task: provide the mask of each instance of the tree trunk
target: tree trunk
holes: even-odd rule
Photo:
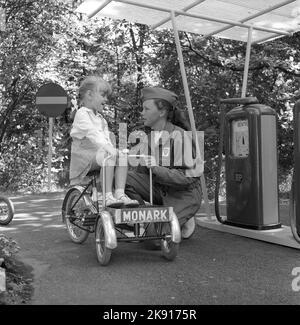
[[[144,86],[143,81],[143,63],[144,47],[144,43],[146,35],[147,28],[144,25],[138,26],[139,45],[137,42],[135,34],[131,26],[130,29],[129,29],[132,41],[133,47],[133,51],[135,58],[137,66],[137,77],[136,98],[136,102],[138,105],[140,96],[141,90]]]

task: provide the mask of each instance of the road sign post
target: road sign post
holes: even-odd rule
[[[49,137],[48,154],[48,191],[51,192],[51,178],[52,160],[52,147],[53,129],[54,119],[55,118],[51,117],[49,119]]]
[[[60,86],[54,83],[48,83],[40,87],[36,95],[36,103],[38,110],[39,108],[40,113],[49,118],[49,130],[48,135],[49,133],[48,154],[48,191],[51,192],[52,188],[51,184],[52,182],[51,178],[52,172],[51,174],[52,164],[52,144],[53,134],[54,118],[60,115],[64,112],[67,107],[68,103],[68,98],[67,94],[64,89]]]

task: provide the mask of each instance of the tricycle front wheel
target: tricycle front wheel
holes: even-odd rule
[[[165,238],[161,240],[161,248],[164,258],[171,261],[175,259],[178,253],[179,247],[179,243],[176,243],[172,241],[171,236],[171,226],[169,222],[167,223],[163,223],[162,226],[162,235],[165,235]]]
[[[95,232],[96,246],[96,250],[97,258],[100,264],[103,266],[107,265],[110,261],[112,250],[105,245],[105,238],[106,234],[105,233],[103,221],[100,215],[97,221],[96,229]]]

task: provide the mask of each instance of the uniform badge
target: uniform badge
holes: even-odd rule
[[[164,157],[168,157],[170,153],[170,148],[163,148],[162,155]]]

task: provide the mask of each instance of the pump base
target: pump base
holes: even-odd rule
[[[290,227],[282,225],[281,228],[274,229],[268,230],[255,230],[237,227],[236,225],[234,226],[219,223],[216,217],[202,217],[199,213],[195,219],[197,224],[202,227],[223,232],[241,236],[263,241],[268,242],[274,244],[285,246],[293,248],[300,249],[300,245],[294,238]]]
[[[231,226],[233,226],[241,228],[257,230],[269,230],[281,228],[281,223],[269,225],[257,225],[259,226],[252,225],[248,225],[236,223],[228,221],[225,221],[224,225],[225,224]]]

